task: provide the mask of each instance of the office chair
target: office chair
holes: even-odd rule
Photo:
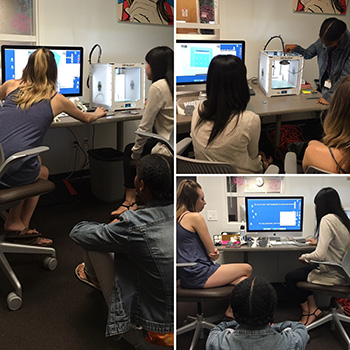
[[[137,130],[136,129],[135,134],[137,134],[148,138],[152,138],[155,139],[164,144],[165,144],[172,154],[174,153],[174,149],[172,141],[172,136],[170,140],[165,139],[164,137],[158,134],[154,133]]]
[[[187,316],[187,318],[184,325],[176,330],[177,336],[194,330],[194,334],[190,345],[189,350],[194,350],[197,344],[198,340],[203,338],[204,329],[210,330],[217,325],[213,323],[223,320],[224,315],[220,315],[205,317],[202,310],[202,303],[206,301],[215,300],[228,300],[234,288],[234,285],[227,285],[213,288],[193,289],[185,289],[180,286],[180,282],[178,279],[177,284],[177,289],[176,293],[178,302],[197,302],[197,312],[196,316]],[[178,268],[195,265],[197,263],[176,263]]]
[[[350,339],[343,326],[340,321],[350,323],[350,317],[342,314],[337,313],[337,307],[336,298],[343,298],[350,299],[350,248],[344,256],[341,264],[330,262],[311,261],[311,263],[315,263],[330,266],[335,269],[344,276],[349,285],[345,286],[329,286],[316,284],[305,282],[297,282],[298,289],[299,288],[321,293],[331,297],[330,308],[330,313],[328,313],[324,316],[307,326],[308,331],[313,329],[328,322],[331,322],[331,329],[334,330],[336,326],[347,344],[347,349],[350,350]]]
[[[10,310],[16,310],[20,308],[22,304],[22,287],[14,272],[4,254],[11,253],[41,254],[46,255],[43,262],[45,267],[50,270],[56,269],[57,263],[55,249],[48,247],[39,247],[5,242],[4,237],[0,237],[0,266],[6,276],[14,288],[14,292],[10,292],[7,298],[7,304]],[[7,210],[17,205],[21,200],[53,191],[55,187],[51,181],[39,179],[32,184],[11,188],[0,189],[0,210],[3,219],[6,219],[7,214]],[[45,146],[35,148],[14,154],[5,160],[1,144],[0,146],[0,179],[4,174],[9,166],[21,159],[28,156],[35,155],[48,150],[49,148]]]
[[[284,163],[285,173],[288,174],[292,174],[303,173],[303,169],[298,165],[296,153],[291,151],[290,151],[286,153]],[[306,169],[305,174],[332,174],[332,173],[316,167],[314,166],[310,166]]]
[[[192,138],[188,137],[180,141],[176,145],[176,155],[177,173],[184,174],[238,174],[236,167],[226,163],[194,159],[192,158],[181,156],[188,146],[189,147],[192,142]],[[279,174],[279,168],[275,165],[271,164],[264,173],[267,174]]]

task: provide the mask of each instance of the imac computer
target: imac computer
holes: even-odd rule
[[[303,216],[304,198],[301,196],[289,197],[281,196],[277,197],[263,196],[245,197],[246,215],[246,231],[248,236],[271,237],[275,237],[302,236],[303,226]]]
[[[175,68],[177,91],[205,91],[205,85],[207,78],[207,73],[209,65],[213,57],[224,54],[229,54],[237,56],[244,62],[245,58],[245,41],[241,40],[219,40],[211,41],[187,40],[177,40],[175,47]]]
[[[53,52],[57,65],[58,72],[57,87],[57,91],[66,96],[67,97],[82,96],[83,64],[83,47],[55,46],[45,46],[45,48],[49,49]],[[7,45],[1,45],[1,61],[2,83],[11,79],[19,79],[22,77],[22,73],[28,61],[29,55],[41,46]]]

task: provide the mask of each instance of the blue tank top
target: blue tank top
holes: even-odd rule
[[[4,151],[5,159],[17,152],[36,147],[41,146],[43,138],[50,125],[53,120],[53,114],[50,101],[55,95],[52,96],[50,100],[43,100],[34,104],[27,109],[22,110],[17,106],[13,100],[19,89],[16,89],[7,96],[3,106],[0,110],[0,143]],[[11,166],[6,173],[0,180],[0,187],[13,187],[34,182],[38,176],[40,171],[40,166],[37,156],[32,156],[20,161]]]
[[[194,262],[198,263],[194,266],[182,268],[178,268],[178,275],[180,279],[181,287],[185,288],[194,289],[202,288],[207,280],[220,266],[220,264],[214,264],[212,260],[209,257],[205,247],[197,233],[188,230],[181,225],[181,222],[184,216],[189,213],[185,213],[181,218],[177,224],[177,263]]]

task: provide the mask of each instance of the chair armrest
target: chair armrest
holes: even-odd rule
[[[265,174],[279,174],[279,167],[273,164],[270,164],[267,169],[266,168]]]
[[[149,138],[153,138],[158,140],[167,146],[170,151],[173,152],[173,145],[166,139],[162,136],[158,134],[154,133],[137,130],[136,129],[135,134]]]
[[[187,147],[191,144],[192,140],[190,137],[187,137],[179,141],[176,145],[176,153],[177,155],[181,155]]]
[[[24,158],[28,156],[32,156],[49,150],[49,147],[45,146],[42,146],[34,148],[15,153],[8,158],[6,159],[4,163],[0,165],[0,179],[6,171],[9,166],[13,164],[19,160]]]
[[[189,263],[176,263],[176,267],[188,267],[197,265],[197,263],[195,262],[191,262]]]
[[[297,158],[296,153],[292,152],[287,152],[285,156],[284,165],[286,174],[297,174]]]
[[[322,261],[310,260],[310,264],[311,263],[322,265],[326,265],[331,267],[339,272],[347,281],[348,282],[350,283],[350,277],[343,267],[343,266],[337,263],[332,262]]]

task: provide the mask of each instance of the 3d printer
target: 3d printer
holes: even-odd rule
[[[268,97],[286,95],[299,95],[301,90],[302,75],[304,58],[300,55],[293,55],[295,54],[284,55],[283,51],[266,51],[264,50],[259,52],[259,85]]]
[[[97,63],[95,64],[91,64],[90,73],[92,83],[91,86],[91,103],[92,107],[104,107],[111,111],[130,109],[143,109],[145,102],[145,69],[143,63],[125,63],[121,64],[115,63],[111,63],[105,64]]]
[[[301,90],[302,75],[304,64],[304,60],[302,56],[298,54],[294,54],[284,55],[284,43],[282,37],[279,35],[271,37],[265,45],[263,50],[259,52],[259,85],[268,97],[274,96],[291,95],[299,95]],[[267,51],[266,49],[271,40],[275,38],[280,39],[282,46],[282,50],[280,51],[273,50]]]

